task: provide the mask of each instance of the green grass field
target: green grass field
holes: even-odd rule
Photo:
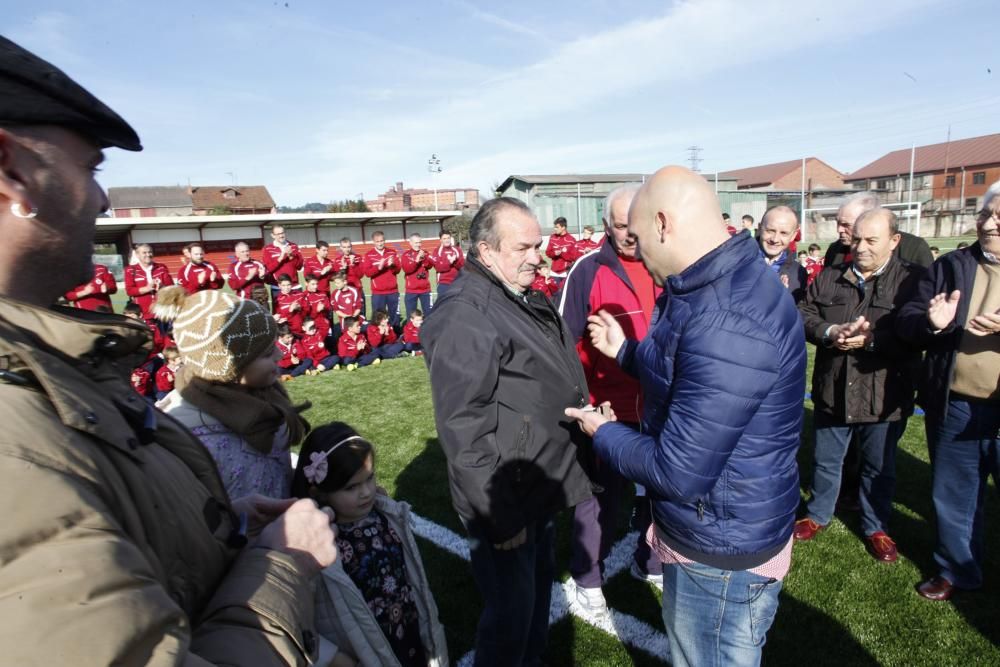
[[[779,611],[764,651],[765,665],[1000,665],[1000,556],[1000,517],[995,489],[991,489],[988,506],[986,582],[983,590],[955,597],[950,603],[931,603],[917,596],[913,586],[933,573],[934,515],[930,497],[930,472],[921,418],[913,417],[901,443],[897,461],[898,486],[891,533],[898,543],[901,559],[894,565],[878,563],[866,553],[857,514],[839,514],[828,529],[812,542],[795,545],[792,568],[785,582]],[[421,358],[403,358],[349,373],[340,370],[311,378],[299,378],[287,385],[295,401],[309,399],[314,406],[305,414],[314,426],[334,420],[347,421],[376,444],[378,480],[393,497],[410,502],[418,514],[461,534],[461,527],[450,504],[444,456],[436,439],[427,371]],[[471,649],[481,602],[466,563],[428,541],[420,540],[422,554],[448,637],[450,655],[455,661]],[[570,616],[552,626],[547,661],[554,665],[661,665],[660,661]],[[606,583],[605,592],[609,605],[662,630],[658,592],[623,573]],[[800,456],[803,489],[808,488],[812,446],[811,429],[812,405],[806,400],[803,440]],[[563,581],[568,577],[568,520],[565,512],[558,523],[557,561]],[[620,531],[624,534],[627,516],[623,513]]]

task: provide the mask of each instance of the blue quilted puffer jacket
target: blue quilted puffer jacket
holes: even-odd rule
[[[652,500],[654,519],[660,538],[675,551],[692,560],[721,569],[742,570],[762,564],[778,553],[790,538],[799,497],[796,455],[800,442],[806,367],[804,329],[792,297],[762,259],[754,240],[745,231],[726,241],[679,275],[671,276],[658,302],[658,317],[642,342],[630,341],[619,352],[619,364],[640,379],[645,399],[641,433],[617,423],[604,424],[594,436],[596,452],[623,476],[645,486]]]

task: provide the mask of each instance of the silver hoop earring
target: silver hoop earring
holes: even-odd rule
[[[37,209],[32,206],[31,210],[25,214],[19,202],[13,202],[10,206],[11,213],[16,217],[23,219],[34,219],[37,215]]]

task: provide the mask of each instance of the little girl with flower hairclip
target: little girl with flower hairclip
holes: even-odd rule
[[[336,422],[315,429],[303,443],[292,484],[292,495],[315,500],[320,506],[333,508],[337,531],[336,544],[339,554],[335,563],[324,570],[316,601],[316,621],[321,640],[319,665],[424,666],[449,665],[445,638],[412,531],[409,505],[391,500],[375,485],[374,447],[347,424]]]

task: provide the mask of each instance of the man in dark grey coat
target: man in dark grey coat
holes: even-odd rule
[[[592,488],[580,462],[577,441],[590,443],[562,410],[587,405],[589,394],[574,342],[549,299],[530,288],[539,263],[542,238],[538,220],[519,199],[501,198],[487,202],[475,216],[470,232],[471,245],[465,267],[422,326],[421,337],[430,374],[438,437],[447,457],[450,488],[454,506],[467,529],[473,574],[485,602],[476,637],[476,665],[540,665],[547,636],[551,586],[554,578],[553,515],[590,497]]]

